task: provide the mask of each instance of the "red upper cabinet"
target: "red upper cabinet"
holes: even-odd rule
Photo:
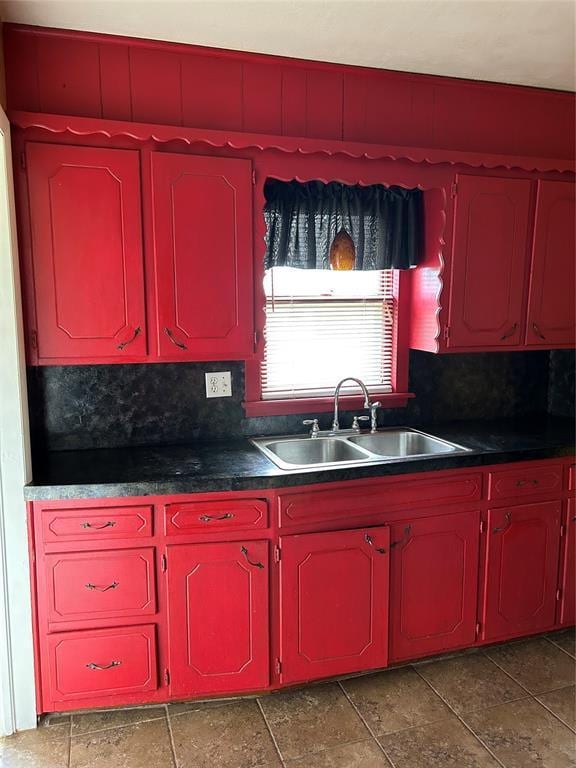
[[[523,317],[531,184],[530,180],[458,175],[454,219],[452,283],[447,347],[456,349],[515,347],[522,342],[524,328]]]
[[[139,155],[136,151],[30,143],[26,147],[34,295],[35,327],[29,329],[32,337],[36,333],[37,349],[32,348],[32,357],[40,363],[107,362],[143,359],[147,353],[142,244]]]
[[[526,343],[531,346],[548,347],[562,345],[574,346],[576,333],[575,294],[576,273],[575,210],[575,185],[569,182],[539,181],[538,185],[528,312]]]
[[[492,510],[488,512],[487,549],[484,602],[482,623],[484,640],[494,640],[539,632],[553,626],[555,620],[560,540],[561,501],[553,501]]]
[[[393,662],[473,644],[475,639],[480,527],[480,516],[478,510],[424,518],[394,524],[391,529],[390,657]]]
[[[188,360],[217,360],[242,359],[253,356],[254,343],[252,293],[252,181],[251,162],[247,160],[161,153],[152,153],[152,164],[155,274],[157,298],[158,336],[158,356],[163,359]]]
[[[388,628],[389,528],[379,527],[335,532],[296,535],[281,538],[281,658],[283,682],[296,682],[385,666],[387,662]]]

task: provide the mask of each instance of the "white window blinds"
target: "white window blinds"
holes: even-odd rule
[[[265,353],[261,375],[262,399],[309,398],[332,394],[338,381],[348,376],[360,378],[372,391],[392,392],[392,360],[394,329],[393,271],[353,271],[307,270],[275,267],[267,271],[264,283],[266,299]],[[349,390],[356,392],[358,387],[352,383]]]

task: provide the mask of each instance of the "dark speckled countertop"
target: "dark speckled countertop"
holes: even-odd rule
[[[246,439],[174,446],[51,452],[35,462],[35,479],[24,489],[27,500],[138,496],[274,488],[438,470],[455,469],[526,460],[534,460],[568,456],[575,454],[575,431],[573,420],[550,417],[541,417],[519,421],[464,421],[418,427],[424,431],[467,447],[471,452],[424,458],[400,459],[345,468],[299,470],[286,472],[278,468],[262,454]]]

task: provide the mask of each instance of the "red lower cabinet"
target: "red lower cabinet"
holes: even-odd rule
[[[480,514],[477,510],[459,513],[423,518],[396,524],[391,527],[391,566],[390,653],[391,661],[413,658],[471,644],[475,642],[479,551]]]
[[[564,564],[561,585],[561,601],[560,621],[563,625],[570,626],[576,624],[576,500],[570,499],[567,503],[567,517],[565,527],[565,549]]]
[[[269,608],[268,603],[269,567],[268,544],[265,540],[240,542],[181,545],[168,547],[167,554],[170,690],[173,696],[192,696],[209,693],[257,690],[267,687],[269,682]]]
[[[556,611],[558,570],[560,545],[561,501],[551,501],[491,510],[488,513],[487,544],[482,625],[482,637],[487,640],[500,639],[538,632],[554,625]]]
[[[282,682],[296,682],[387,666],[388,601],[389,587],[389,531],[388,526],[353,530],[288,536],[280,538],[281,642]]]

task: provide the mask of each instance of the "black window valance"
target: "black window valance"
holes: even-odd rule
[[[332,240],[342,228],[352,237],[356,250],[355,270],[409,269],[420,262],[423,237],[423,196],[421,190],[396,187],[348,185],[337,182],[324,183],[319,181],[306,182],[267,180],[264,190],[266,199],[264,214],[267,226],[266,251],[266,267],[283,266],[311,269],[330,269],[329,253]]]

